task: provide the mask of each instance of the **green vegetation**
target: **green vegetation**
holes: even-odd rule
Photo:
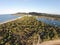
[[[12,15],[24,16],[25,15],[30,15],[35,16],[48,18],[49,19],[60,20],[60,15],[56,14],[50,14],[44,13],[32,12],[27,13],[23,12],[21,12],[23,13],[19,12]]]
[[[51,26],[44,23],[40,21],[37,21],[35,17],[33,16],[29,16],[31,17],[27,16],[26,16],[24,17],[23,17],[14,21],[8,22],[9,23],[0,24],[0,45],[33,45],[34,40],[36,44],[39,38],[37,37],[40,37],[41,41],[40,39],[41,42],[55,39],[59,39],[60,37],[60,28]]]

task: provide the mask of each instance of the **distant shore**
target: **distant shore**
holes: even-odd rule
[[[45,18],[51,20],[49,19],[55,20],[59,20],[60,22],[60,18],[51,17],[43,16],[38,16],[38,19],[40,17],[41,18]]]
[[[60,15],[50,14],[38,13],[34,13],[32,12],[31,14],[27,13],[17,13],[12,15],[23,16],[28,15],[37,16],[42,18],[43,17],[49,19],[56,20],[60,20]]]

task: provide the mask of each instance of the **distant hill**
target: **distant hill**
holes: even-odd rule
[[[56,39],[60,39],[60,28],[51,26],[52,25],[48,25],[40,21],[36,20],[36,17],[34,16],[25,16],[21,18],[7,23],[1,24],[0,25],[0,45],[31,45],[39,43],[37,42],[40,41],[41,44],[42,42]],[[39,40],[39,39],[40,39],[41,40]]]
[[[41,16],[49,17],[60,18],[60,15],[56,14],[50,14],[44,13],[32,12],[27,13],[23,12],[22,13],[20,12],[17,13],[13,15],[18,15],[22,16],[23,15],[30,15]]]
[[[42,13],[33,12],[29,12],[29,14],[38,16],[42,16],[51,17],[55,17],[60,18],[60,15],[56,14],[52,14]]]
[[[25,16],[23,15],[28,15],[28,13],[23,12],[19,12],[12,15],[16,15],[23,16],[21,15]]]

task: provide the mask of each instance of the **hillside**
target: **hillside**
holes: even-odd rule
[[[40,41],[41,44],[42,42],[56,39],[60,39],[60,28],[51,26],[44,23],[40,21],[36,20],[35,16],[25,16],[21,18],[14,21],[8,22],[9,23],[0,24],[0,45],[31,45],[39,43],[37,42]],[[41,40],[39,40],[39,39],[40,39]]]

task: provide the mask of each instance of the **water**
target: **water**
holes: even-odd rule
[[[45,18],[37,18],[38,21],[41,21],[47,24],[49,24],[53,26],[57,26],[60,27],[60,21],[56,20],[49,19]],[[19,16],[7,14],[5,15],[0,15],[0,23],[8,21],[19,17]]]
[[[3,15],[0,15],[0,23],[8,21],[19,17],[19,16],[7,14]]]
[[[53,26],[60,27],[60,20],[55,20],[44,18],[37,18],[38,21],[41,21],[45,23]]]

